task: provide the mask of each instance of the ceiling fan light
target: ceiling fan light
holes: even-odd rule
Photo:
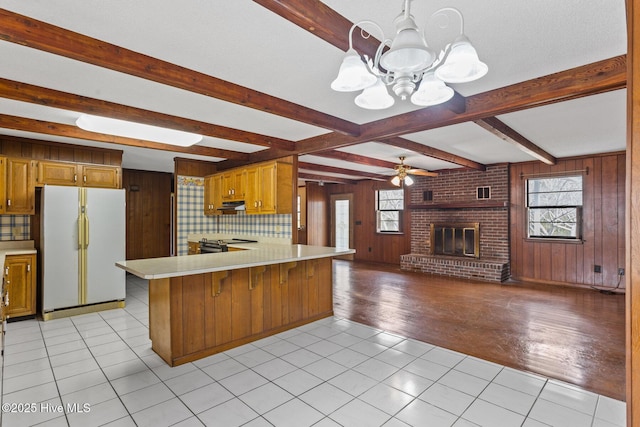
[[[479,60],[476,50],[466,36],[460,35],[453,44],[450,52],[443,65],[437,68],[435,72],[436,77],[445,82],[450,83],[467,83],[478,79],[484,76],[488,71],[488,66]]]
[[[414,183],[414,181],[411,177],[407,175],[404,179],[404,181],[405,185],[410,186]]]
[[[423,106],[428,106],[437,105],[445,102],[452,98],[454,94],[454,90],[450,87],[446,86],[444,82],[436,78],[433,72],[429,72],[424,75],[420,84],[419,88],[411,97],[411,102],[416,105]]]
[[[171,129],[138,123],[104,117],[82,114],[76,121],[76,125],[80,128],[87,131],[112,135],[155,142],[185,147],[193,145],[199,142],[203,139],[202,135]]]
[[[401,182],[400,178],[396,175],[391,179],[391,183],[394,185],[399,187],[401,183]]]
[[[355,104],[362,108],[375,110],[380,109],[385,109],[391,107],[395,101],[393,97],[389,94],[385,85],[379,77],[375,84],[363,90],[363,92],[355,98]]]
[[[354,49],[350,49],[344,58],[339,70],[338,76],[336,78],[331,84],[331,88],[336,91],[347,92],[362,90],[376,83],[377,77],[370,73],[363,61]]]

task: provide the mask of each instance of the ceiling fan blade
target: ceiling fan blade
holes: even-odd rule
[[[420,169],[410,169],[406,171],[408,172],[407,173],[414,175],[425,176],[434,177],[438,176],[438,172],[433,172],[427,171]]]

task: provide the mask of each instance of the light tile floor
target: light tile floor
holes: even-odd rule
[[[44,322],[30,320],[8,324],[3,389],[2,426],[155,426],[289,426],[293,427],[368,426],[543,427],[625,427],[625,404],[564,383],[508,368],[421,342],[405,338],[343,319],[329,318],[175,368],[170,368],[151,350],[148,335],[148,315],[147,282],[130,276],[127,281],[127,308]]]

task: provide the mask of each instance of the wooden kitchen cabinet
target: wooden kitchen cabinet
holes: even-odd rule
[[[199,254],[201,253],[200,246],[199,242],[188,242],[188,255],[194,255]]]
[[[36,314],[36,280],[35,268],[36,266],[35,255],[7,255],[5,259],[5,298],[8,302],[5,313],[7,317],[18,317],[32,315]]]
[[[218,215],[222,213],[218,209],[222,204],[222,174],[216,174],[205,177],[204,208],[204,215]]]
[[[106,165],[79,165],[80,171],[80,176],[82,176],[82,181],[81,185],[85,187],[110,188],[114,188],[116,189],[121,188],[121,177],[120,168]]]
[[[25,214],[29,215],[35,213],[35,193],[34,176],[35,162],[29,159],[17,158],[8,158],[6,163],[6,202],[5,213],[10,214]]]
[[[232,169],[222,173],[221,176],[222,181],[221,185],[222,189],[222,200],[227,201],[240,201],[244,200],[246,183],[245,170],[243,169]]]
[[[87,187],[110,188],[121,188],[121,176],[119,167],[104,165],[94,165],[80,164],[68,162],[44,161],[38,161],[36,169],[36,185],[41,186],[46,184],[52,185],[82,186]]]
[[[245,202],[246,202],[246,214],[288,214],[292,213],[292,177],[293,167],[291,164],[274,161],[255,165],[246,170],[247,181]]]
[[[253,341],[333,315],[332,258],[322,258],[214,272],[150,280],[149,288],[149,330],[153,350],[170,365],[174,366],[189,362]]]
[[[36,180],[36,185],[40,186],[45,184],[54,185],[78,186],[78,176],[77,165],[73,163],[57,162],[47,161],[38,161],[37,165]]]
[[[0,214],[4,214],[6,211],[6,170],[7,158],[3,156],[0,156]]]

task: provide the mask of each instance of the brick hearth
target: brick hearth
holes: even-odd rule
[[[401,255],[401,268],[406,270],[496,282],[502,282],[510,278],[509,255],[509,167],[505,164],[487,166],[487,171],[452,170],[440,172],[439,177],[419,178],[411,188],[409,196],[409,207],[411,211],[411,254]],[[455,223],[480,223],[480,251],[479,258],[471,258],[454,256],[432,255],[430,244],[430,224]],[[476,200],[477,187],[491,187],[491,198],[487,200]],[[429,201],[423,200],[423,194],[428,191],[432,193],[433,199]]]

